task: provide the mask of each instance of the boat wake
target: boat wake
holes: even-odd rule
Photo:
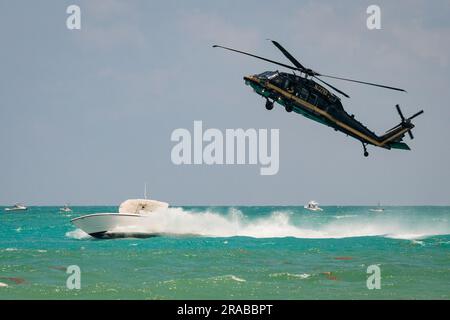
[[[76,229],[71,231],[70,231],[65,234],[66,236],[67,237],[80,240],[81,239],[86,239],[91,238],[91,236],[80,229]]]
[[[227,237],[242,236],[258,238],[271,238],[290,237],[312,239],[343,238],[373,236],[380,236],[389,238],[414,240],[433,236],[450,234],[450,226],[448,222],[437,225],[425,219],[418,221],[404,217],[386,216],[367,216],[349,215],[347,220],[340,218],[313,224],[309,222],[298,222],[294,221],[295,213],[284,211],[275,211],[268,215],[260,217],[247,217],[240,210],[231,208],[226,215],[208,210],[200,212],[187,211],[181,208],[170,208],[164,210],[156,211],[142,219],[142,225],[139,231],[144,233],[166,235],[191,235],[213,237]],[[65,233],[68,238],[83,239],[91,237],[79,229]],[[128,231],[117,228],[115,232]]]

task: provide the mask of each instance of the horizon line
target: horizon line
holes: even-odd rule
[[[303,206],[306,204],[175,204],[173,205],[169,204],[169,207],[292,207]],[[73,207],[117,207],[121,205],[119,204],[66,204],[33,204],[27,205],[23,203],[19,202],[19,203],[28,207],[60,207],[66,205]],[[379,206],[383,207],[426,207],[424,206],[433,207],[450,207],[450,204],[388,204]],[[366,207],[377,207],[380,205],[368,204],[320,204],[321,206],[326,207],[336,207],[343,206],[352,207],[350,206],[359,207],[357,206]],[[0,207],[10,207],[14,205],[14,204],[5,205],[0,203]]]

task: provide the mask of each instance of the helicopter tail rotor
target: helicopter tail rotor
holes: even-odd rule
[[[401,110],[399,105],[397,103],[396,108],[402,121],[400,125],[405,128],[411,128],[407,131],[411,140],[414,139],[414,135],[412,134],[412,130],[411,130],[414,126],[410,121],[425,112],[422,110],[421,110],[410,117],[409,118],[405,118]]]

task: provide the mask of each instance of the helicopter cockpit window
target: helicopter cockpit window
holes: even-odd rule
[[[275,74],[275,75],[270,77],[269,79],[272,83],[276,84],[276,85],[281,87],[284,83],[284,79],[280,76],[278,75],[280,74]]]
[[[278,75],[278,73],[273,71],[267,71],[265,72],[264,72],[260,74],[259,75],[260,78],[272,79]]]

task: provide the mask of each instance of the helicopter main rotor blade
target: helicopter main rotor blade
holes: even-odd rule
[[[352,79],[344,78],[328,75],[319,75],[321,76],[336,79],[341,80],[358,83],[374,86],[389,89],[399,91],[406,92],[406,90],[400,88],[392,87],[384,85],[373,83],[362,81]]]
[[[332,85],[319,78],[315,76],[314,77],[315,79],[321,82],[330,87],[341,94],[348,98],[349,98],[351,97],[344,92],[338,89]]]
[[[281,51],[286,58],[290,61],[298,68],[305,71],[309,69],[306,68],[298,61],[283,47],[276,41],[268,39],[269,40]]]
[[[314,70],[305,67],[298,61],[285,49],[277,42],[272,40],[271,41],[296,67],[279,62],[259,56],[246,52],[218,45],[213,45],[212,48],[220,48],[242,54],[271,63],[293,70],[302,72],[306,74],[315,78],[346,97],[350,99],[350,96],[328,83],[323,80],[318,78],[320,76],[340,80],[352,82],[374,86],[398,91],[406,92],[406,90],[399,88],[373,83],[346,78],[338,77],[330,75],[323,75],[314,71]]]
[[[216,48],[220,48],[231,51],[243,54],[249,56],[265,61],[276,64],[283,67],[298,71],[304,71],[295,67],[288,65],[272,60],[262,57],[245,52],[230,48],[221,46],[219,45],[214,45],[211,47]]]
[[[311,69],[305,67],[297,60],[281,45],[276,41],[272,40],[269,39],[295,66],[305,73],[311,76],[322,76],[336,79],[341,80],[353,82],[369,85],[380,87],[388,89],[406,92],[404,89],[378,84],[362,81],[357,80],[338,77],[333,76],[329,75],[323,75]]]

